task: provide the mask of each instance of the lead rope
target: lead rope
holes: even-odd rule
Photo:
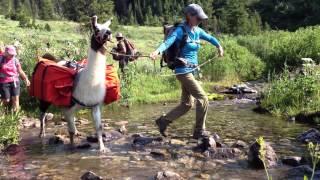
[[[176,73],[168,75],[159,75],[162,77],[169,77],[173,76],[182,75],[194,72],[194,71],[198,70],[205,65],[209,63],[218,58],[218,55],[217,55],[211,59],[208,60],[199,65],[198,65],[194,68],[187,72],[181,73]]]
[[[162,77],[169,77],[173,76],[182,75],[194,72],[194,71],[198,70],[205,65],[209,63],[218,58],[218,55],[215,56],[211,59],[210,59],[199,65],[187,72],[181,73],[176,73],[168,75],[159,75]],[[144,55],[140,54],[136,55],[130,55],[119,53],[114,52],[109,50],[110,51],[106,51],[110,54],[114,55],[118,55],[126,57],[132,57],[139,58],[139,57],[152,58],[148,55]]]

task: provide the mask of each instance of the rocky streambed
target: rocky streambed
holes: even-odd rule
[[[311,127],[307,125],[290,122],[267,115],[256,114],[252,110],[255,106],[253,101],[234,99],[220,102],[211,102],[207,122],[207,129],[214,133],[208,138],[197,141],[191,139],[192,129],[194,122],[195,114],[191,112],[173,124],[169,130],[170,138],[161,138],[153,122],[155,118],[172,108],[175,104],[163,105],[149,105],[135,106],[129,109],[120,107],[106,109],[104,113],[104,126],[105,132],[104,139],[111,152],[104,154],[97,153],[97,145],[93,127],[89,117],[85,113],[77,122],[77,127],[81,133],[77,139],[77,149],[70,149],[67,135],[66,124],[57,117],[48,121],[48,137],[42,141],[37,137],[39,129],[36,120],[26,119],[21,129],[21,141],[19,146],[11,146],[0,158],[0,179],[81,179],[99,178],[106,179],[230,179],[265,179],[264,169],[256,169],[259,165],[256,154],[259,149],[254,143],[259,136],[264,136],[270,151],[267,158],[273,179],[298,179],[305,174],[310,174],[310,166],[299,166],[305,164],[302,158],[306,150],[303,144],[296,137]],[[307,139],[313,136],[309,135]],[[292,166],[296,166],[294,170]]]

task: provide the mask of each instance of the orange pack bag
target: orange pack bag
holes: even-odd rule
[[[74,79],[77,71],[73,69],[58,65],[54,62],[49,60],[44,59],[40,59],[34,70],[31,83],[30,92],[29,90],[30,95],[37,98],[48,102],[54,105],[59,106],[70,106],[72,103],[72,91],[74,83]],[[105,104],[109,104],[116,101],[120,99],[120,81],[116,69],[111,65],[107,65],[106,70],[106,95],[104,101]],[[78,63],[82,66],[86,66],[86,60],[83,60]]]
[[[107,65],[106,70],[106,95],[104,101],[105,104],[109,104],[111,103],[119,100],[121,96],[120,89],[120,82],[116,68],[112,65]]]
[[[77,72],[73,70],[66,67],[60,66],[55,62],[48,60],[39,58],[41,59],[37,64],[34,70],[33,74],[29,93],[32,96],[50,103],[57,106],[71,106],[72,91],[74,78]]]

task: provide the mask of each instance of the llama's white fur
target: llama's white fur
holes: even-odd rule
[[[88,105],[92,105],[102,103],[104,99],[106,91],[105,81],[106,69],[106,56],[99,52],[100,51],[96,52],[90,48],[88,54],[88,63],[85,69],[84,69],[79,73],[77,78],[79,83],[77,85],[74,90],[73,95],[77,100]]]
[[[99,146],[101,152],[105,152],[107,150],[104,145],[102,138],[101,111],[100,106],[103,102],[105,96],[106,90],[105,82],[106,70],[106,55],[102,53],[103,49],[97,50],[93,50],[90,46],[88,53],[88,61],[86,67],[80,72],[78,74],[76,78],[78,81],[74,89],[72,94],[75,99],[84,104],[90,106],[95,106],[91,108],[92,117],[94,121],[98,139]],[[68,123],[68,128],[70,136],[70,141],[71,145],[74,145],[74,136],[77,132],[75,124],[75,113],[78,109],[83,108],[80,104],[76,104],[70,108],[64,109],[64,115]],[[102,25],[97,23],[97,18],[95,15],[92,19],[92,23],[94,30],[98,30],[98,32],[95,36],[96,40],[105,41],[106,33],[110,31],[109,27],[111,23],[111,19]],[[43,113],[42,111],[40,117],[41,124],[40,133],[40,137],[45,137],[45,127],[46,107]],[[110,36],[111,39],[111,33]]]

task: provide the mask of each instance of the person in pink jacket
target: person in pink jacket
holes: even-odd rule
[[[15,111],[19,110],[20,106],[19,104],[20,86],[20,77],[23,79],[27,87],[30,86],[30,82],[24,71],[22,70],[21,65],[19,61],[16,57],[17,53],[15,47],[11,45],[5,47],[4,53],[0,56],[0,94],[2,101],[3,105],[8,106],[6,107],[11,106],[12,110]]]

